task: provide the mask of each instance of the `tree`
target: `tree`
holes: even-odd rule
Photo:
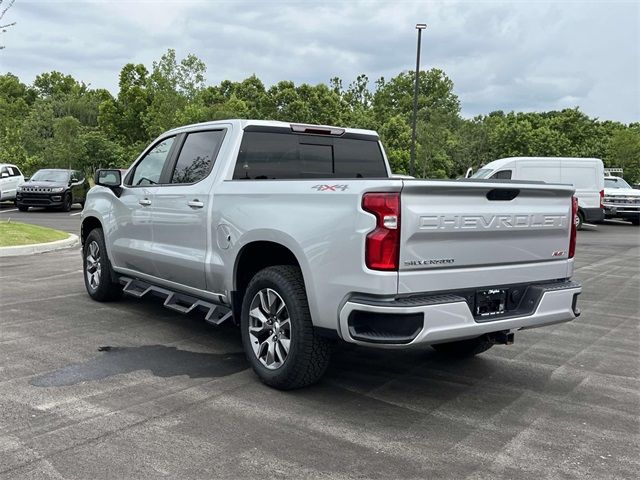
[[[147,88],[148,78],[148,72],[145,66],[141,64],[136,65],[129,63],[121,70],[119,78],[119,92],[116,99],[110,98],[104,100],[99,107],[98,123],[102,130],[115,139],[119,139],[124,144],[133,144],[147,141],[149,137],[145,128],[144,121],[150,102],[150,95]]]
[[[6,4],[4,0],[0,0],[0,33],[6,33],[8,29],[16,25],[16,22],[4,23],[3,19],[7,13],[10,8],[12,7],[16,0],[9,0]],[[0,45],[0,50],[5,49],[4,45]]]
[[[607,166],[623,168],[623,173],[626,180],[631,183],[640,183],[640,123],[636,123],[623,130],[616,131],[611,139],[606,160]]]
[[[143,117],[144,124],[149,137],[154,137],[167,130],[178,125],[178,113],[187,106],[189,102],[193,100],[204,87],[204,76],[206,68],[205,64],[195,56],[190,54],[178,63],[174,49],[169,49],[158,62],[154,62],[152,72],[149,76],[147,88],[150,100],[147,110]]]
[[[409,169],[410,153],[408,147],[411,137],[411,129],[408,123],[402,115],[397,115],[387,120],[380,128],[379,131],[389,161],[393,172],[400,174],[409,174]]]
[[[106,166],[127,167],[154,137],[172,127],[204,121],[234,118],[274,119],[289,122],[328,124],[371,129],[379,132],[394,172],[407,173],[409,169],[414,72],[401,72],[391,79],[380,78],[372,83],[363,73],[351,81],[334,77],[326,84],[298,84],[284,79],[268,87],[255,75],[236,81],[224,80],[218,84],[205,86],[205,63],[192,54],[178,60],[175,50],[169,49],[149,70],[144,64],[125,64],[119,73],[119,89],[115,97],[105,90],[95,89],[69,75],[57,71],[41,73],[29,87],[10,73],[0,76],[0,161],[15,162],[29,173],[44,166],[74,166],[89,171]],[[461,118],[459,101],[452,80],[441,70],[420,71],[418,104],[417,175],[454,179],[470,167],[477,168],[497,158],[517,155],[540,156],[586,156],[602,158],[607,166],[624,167],[626,179],[640,181],[638,148],[640,124],[628,125],[589,117],[577,108],[537,113],[495,112],[470,119]]]

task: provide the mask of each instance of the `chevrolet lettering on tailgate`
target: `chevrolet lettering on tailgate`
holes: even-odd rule
[[[527,228],[531,229],[540,228],[564,228],[567,224],[567,215],[539,214],[533,214],[531,215],[441,215],[424,216],[420,217],[420,221],[419,228],[426,230],[446,230],[469,229],[492,230],[518,228]]]

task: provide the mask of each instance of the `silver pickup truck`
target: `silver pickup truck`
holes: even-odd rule
[[[332,346],[340,340],[369,347],[408,348],[431,346],[446,355],[467,356],[481,353],[495,344],[512,344],[514,331],[572,320],[580,313],[576,304],[581,286],[572,281],[577,205],[570,186],[528,182],[471,180],[433,181],[394,177],[377,134],[373,131],[266,121],[230,120],[197,124],[168,131],[152,143],[122,176],[121,170],[99,170],[83,211],[81,236],[86,290],[94,300],[105,301],[119,297],[124,292],[139,297],[150,293],[163,296],[166,306],[182,312],[202,310],[210,323],[234,320],[241,328],[244,349],[256,374],[266,384],[285,390],[317,382],[328,365]]]

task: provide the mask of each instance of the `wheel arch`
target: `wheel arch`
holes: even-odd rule
[[[267,240],[255,240],[242,246],[237,255],[234,263],[233,274],[233,289],[231,299],[232,306],[234,313],[234,318],[239,319],[243,296],[250,281],[257,272],[268,267],[278,265],[290,265],[297,266],[302,271],[303,282],[308,294],[307,284],[305,280],[304,270],[300,261],[293,251],[288,247],[279,242]]]
[[[97,217],[92,216],[88,216],[83,219],[81,226],[81,245],[84,245],[87,237],[91,231],[97,228],[103,229],[103,226],[101,222]]]

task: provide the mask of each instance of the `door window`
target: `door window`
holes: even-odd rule
[[[2,167],[0,170],[0,177],[4,177],[9,176],[11,175],[7,167]]]
[[[162,172],[172,147],[175,137],[170,137],[161,141],[152,148],[135,167],[129,186],[146,186],[159,184]]]
[[[215,161],[215,157],[222,142],[224,135],[224,131],[219,130],[217,131],[206,131],[191,133],[187,135],[177,160],[171,179],[171,183],[178,184],[188,184],[195,183],[203,179],[210,173]]]

